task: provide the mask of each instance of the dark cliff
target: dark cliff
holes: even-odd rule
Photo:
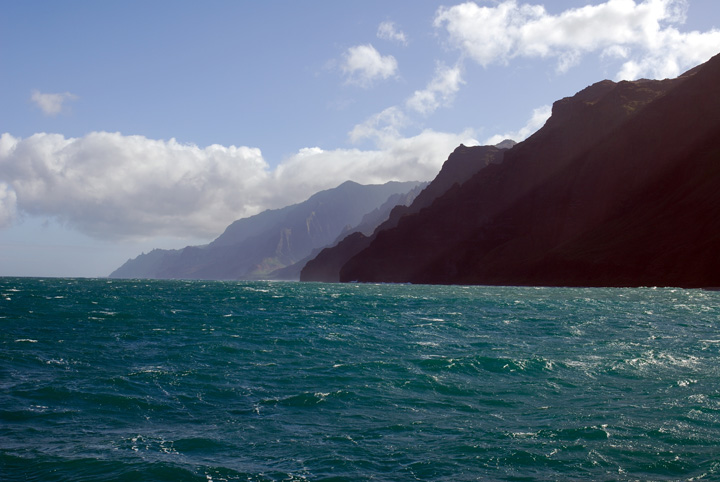
[[[453,186],[423,210],[402,216],[395,227],[376,232],[374,238],[339,269],[341,281],[582,286],[674,286],[697,287],[720,286],[720,143],[720,55],[676,79],[658,81],[600,82],[554,104],[552,116],[536,134],[506,152],[502,164],[490,164],[461,185]]]
[[[335,245],[324,249],[313,259],[307,262],[301,272],[300,277],[301,281],[312,281],[335,282],[340,281],[340,270],[347,261],[371,244],[379,232],[395,227],[401,218],[406,215],[416,213],[432,204],[434,200],[446,192],[452,186],[462,184],[479,171],[489,165],[502,163],[505,148],[515,145],[513,141],[507,140],[502,142],[503,148],[492,146],[482,146],[468,147],[461,145],[451,154],[433,181],[419,193],[409,205],[399,204],[392,210],[386,220],[371,233],[363,232],[355,232],[347,236]]]

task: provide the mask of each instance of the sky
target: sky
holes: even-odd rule
[[[178,248],[210,242],[236,219],[305,200],[314,193],[351,180],[365,184],[399,180],[431,180],[457,145],[495,144],[508,137],[521,142],[544,124],[554,102],[598,81],[672,78],[720,53],[720,3],[715,0],[482,0],[467,3],[423,0],[207,1],[0,1],[0,276],[103,277],[131,258],[155,248]]]

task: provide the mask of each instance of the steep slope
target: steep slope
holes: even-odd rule
[[[414,182],[401,183],[392,182],[381,185],[362,185],[352,182],[347,182],[335,188],[317,193],[304,202],[277,210],[269,210],[252,217],[235,221],[215,240],[206,246],[190,246],[180,250],[156,250],[128,261],[109,276],[128,278],[141,277],[152,278],[223,279],[252,279],[265,278],[269,273],[293,264],[306,257],[314,250],[333,242],[343,230],[360,222],[366,214],[378,208],[392,196],[410,191],[420,183]]]
[[[503,163],[486,167],[464,184],[450,190],[421,212],[403,217],[395,228],[380,232],[368,246],[342,266],[340,280],[411,282],[544,285],[626,286],[649,285],[700,286],[720,285],[720,228],[720,189],[720,57],[716,57],[678,78],[664,81],[600,82],[554,104],[551,119],[535,134],[506,153]]]
[[[454,185],[462,184],[479,171],[489,165],[502,163],[504,151],[515,144],[513,140],[504,140],[501,147],[495,146],[485,146],[467,147],[463,145],[459,146],[449,157],[434,180],[418,194],[411,204],[400,204],[392,210],[387,219],[370,233],[366,230],[356,230],[334,245],[324,249],[311,260],[306,263],[300,274],[300,280],[305,281],[313,281],[336,282],[340,280],[340,269],[348,260],[370,245],[379,231],[393,228],[403,216],[418,212],[429,205]]]
[[[291,265],[276,270],[268,274],[267,279],[274,280],[299,280],[301,275],[301,271],[309,260],[313,259],[318,253],[324,249],[328,249],[336,245],[345,238],[354,233],[369,235],[373,233],[378,226],[388,219],[393,209],[398,208],[405,207],[411,204],[428,183],[422,183],[405,193],[400,193],[390,196],[387,201],[377,208],[363,216],[362,220],[355,226],[352,227],[348,225],[340,234],[333,243],[326,248],[316,248],[307,256],[301,260]]]

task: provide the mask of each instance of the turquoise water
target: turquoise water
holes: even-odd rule
[[[76,481],[101,480],[294,481],[639,480],[720,480],[720,292],[674,289],[572,289],[238,282],[131,281],[0,278],[0,480]]]

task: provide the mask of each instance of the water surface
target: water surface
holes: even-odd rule
[[[674,289],[585,289],[240,282],[140,281],[0,278],[0,479],[5,480],[195,480],[199,481],[404,480],[720,480],[720,326],[720,292]]]

